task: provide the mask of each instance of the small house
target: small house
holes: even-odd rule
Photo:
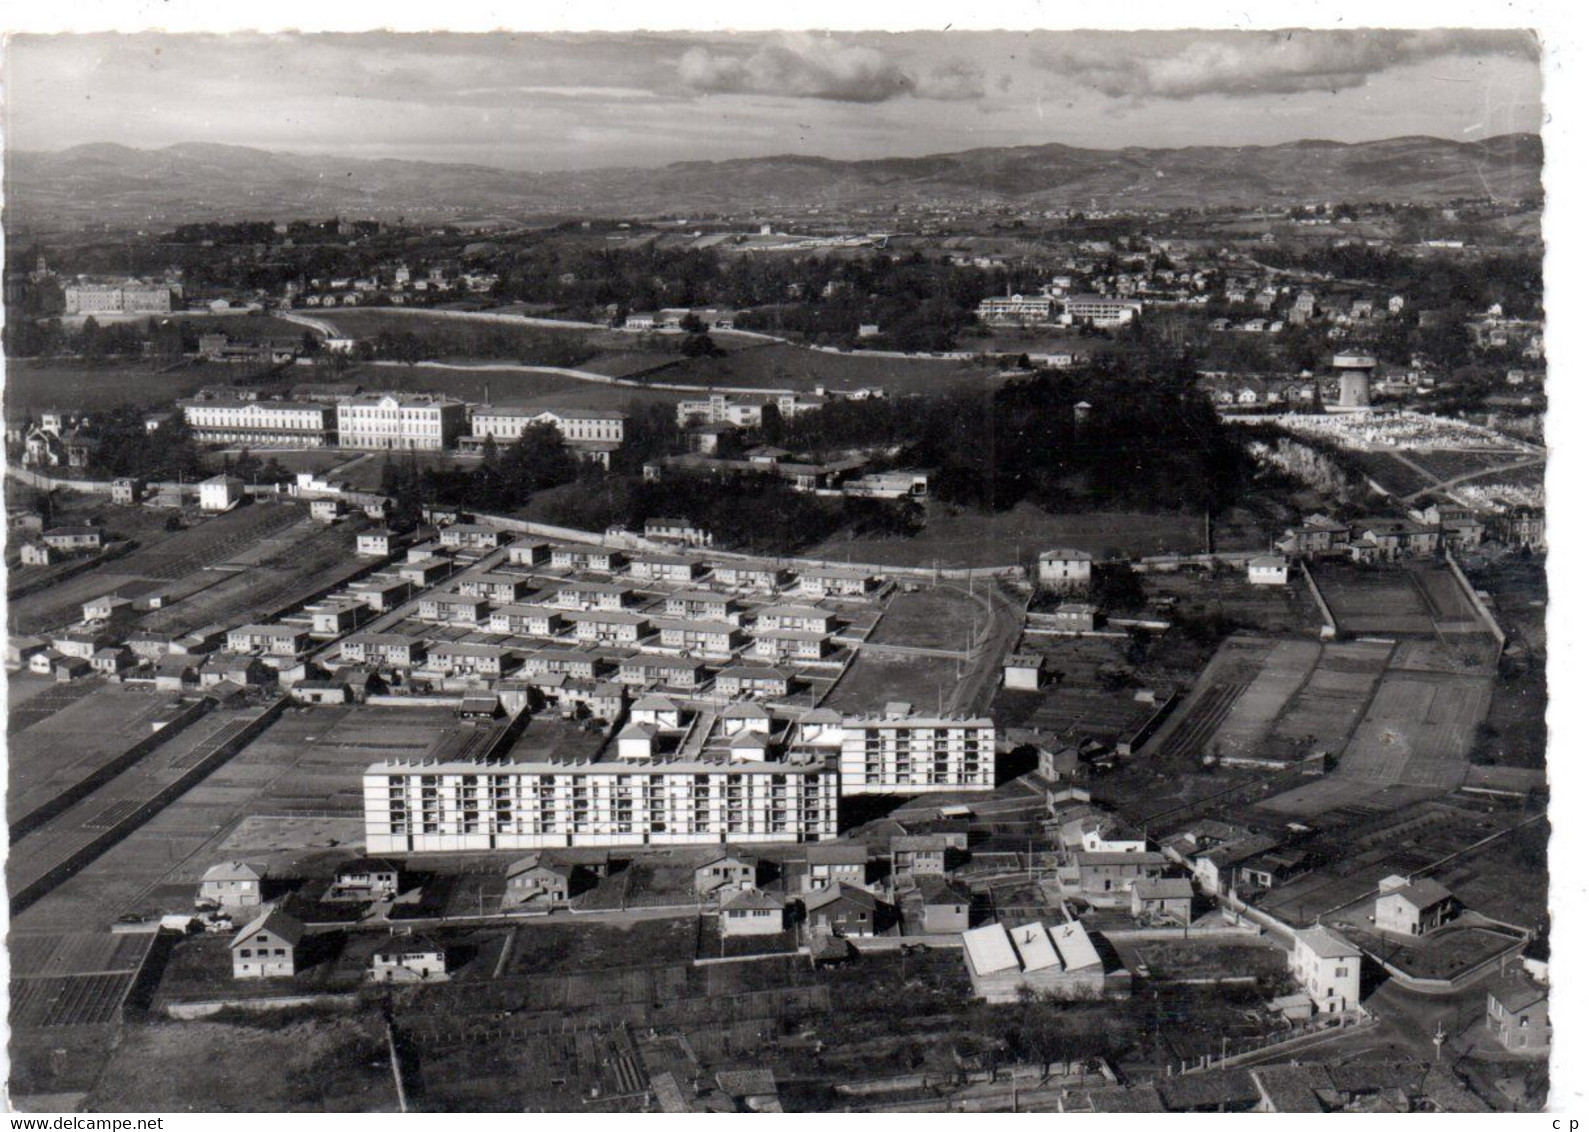
[[[805,901],[807,931],[812,935],[830,935],[857,938],[874,936],[878,927],[879,901],[867,890],[843,883],[835,883],[807,895]]]
[[[775,935],[784,930],[784,907],[782,901],[766,892],[752,887],[735,890],[722,901],[719,910],[720,933],[724,937]]]
[[[400,983],[445,981],[447,977],[447,956],[445,948],[424,936],[402,935],[393,937],[377,949],[371,957],[370,974],[372,981],[379,983]]]
[[[1190,924],[1193,892],[1191,880],[1185,877],[1162,877],[1138,880],[1131,885],[1131,912],[1134,917],[1156,923],[1173,923],[1185,926]]]
[[[1381,880],[1375,904],[1375,924],[1381,931],[1408,936],[1421,936],[1438,929],[1457,917],[1459,910],[1455,896],[1439,883],[1427,878],[1409,881],[1404,877],[1392,875]]]
[[[925,934],[952,934],[963,933],[970,928],[972,896],[965,888],[940,876],[926,876],[918,880],[917,887],[922,903],[922,929]]]
[[[697,866],[694,871],[694,890],[700,896],[719,892],[724,889],[747,890],[754,888],[756,884],[758,863],[755,859],[734,854],[722,854]]]
[[[212,904],[228,908],[258,907],[263,901],[263,886],[268,872],[265,866],[235,860],[214,864],[202,875],[197,899],[200,904]]]
[[[865,885],[869,854],[866,845],[859,842],[826,842],[811,845],[807,850],[807,873],[806,880],[808,889],[822,888],[837,884]]]
[[[337,868],[331,893],[337,898],[348,899],[380,900],[391,899],[398,894],[400,886],[400,868],[394,861],[378,858],[356,858],[345,863]]]
[[[1247,561],[1247,578],[1249,583],[1254,585],[1285,586],[1290,580],[1290,567],[1286,559],[1278,556],[1260,556]]]
[[[252,921],[236,934],[230,945],[234,979],[288,977],[295,975],[297,952],[306,933],[303,924],[290,915],[278,909],[272,908]]]
[[[1486,1029],[1509,1052],[1541,1057],[1548,1055],[1551,1044],[1551,1026],[1548,1012],[1549,990],[1520,971],[1500,976],[1490,984],[1487,1000]]]
[[[506,882],[503,903],[515,905],[533,901],[540,903],[565,903],[576,893],[576,867],[570,864],[552,861],[539,854],[533,854],[509,864],[505,874]]]

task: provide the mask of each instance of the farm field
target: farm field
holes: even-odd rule
[[[1319,564],[1312,572],[1343,633],[1379,636],[1434,635],[1438,622],[1444,632],[1464,632],[1470,629],[1454,627],[1459,620],[1465,625],[1470,612],[1448,572],[1441,567],[1412,565],[1402,569],[1369,569],[1340,564]]]
[[[164,1021],[128,1026],[87,1103],[89,1111],[183,1111],[199,1096],[208,1110],[223,1112],[396,1112],[398,1105],[380,1015],[374,1008],[348,1012],[297,1010],[284,1014],[184,1022]]]
[[[1149,515],[1097,512],[1056,515],[1023,503],[1003,513],[983,513],[929,504],[925,529],[910,538],[833,538],[807,551],[814,558],[843,559],[893,566],[939,566],[946,569],[1015,564],[1033,560],[1043,550],[1055,547],[1076,547],[1100,556],[1198,551],[1204,543],[1202,518],[1175,514]]]
[[[1322,624],[1322,616],[1302,580],[1295,579],[1285,586],[1257,586],[1248,582],[1244,572],[1220,572],[1212,575],[1200,569],[1161,574],[1150,573],[1140,575],[1148,598],[1171,597],[1176,599],[1176,611],[1184,617],[1226,618],[1240,628],[1266,632],[1316,635]]]

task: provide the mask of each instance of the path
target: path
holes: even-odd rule
[[[1412,503],[1424,496],[1433,493],[1449,493],[1453,487],[1467,481],[1492,475],[1544,465],[1545,461],[1544,457],[1530,457],[1513,463],[1488,468],[1464,474],[1440,481],[1409,496],[1403,497],[1406,502]]]

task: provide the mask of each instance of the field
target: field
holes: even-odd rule
[[[189,396],[203,386],[227,383],[240,374],[242,368],[216,363],[185,362],[157,368],[141,362],[117,362],[96,366],[73,360],[8,360],[5,367],[5,397],[8,418],[53,409],[100,410],[124,403],[164,406],[176,398]]]
[[[488,400],[496,404],[522,404],[548,408],[585,408],[630,411],[633,406],[659,404],[671,406],[692,394],[601,383],[557,374],[458,366],[437,366],[394,364],[368,364],[351,368],[340,378],[362,385],[365,389],[440,393],[475,402]]]
[[[1056,515],[1023,503],[1003,513],[982,513],[929,503],[926,527],[912,538],[850,538],[843,535],[808,550],[810,557],[861,561],[893,566],[939,566],[947,569],[1010,564],[1034,560],[1039,552],[1054,547],[1076,547],[1103,556],[1199,551],[1204,543],[1202,518],[1175,514],[1149,515],[1097,512]]]
[[[1417,493],[1437,482],[1437,478],[1419,467],[1410,464],[1398,453],[1379,451],[1368,452],[1353,451],[1347,454],[1347,458],[1383,489],[1394,496],[1406,497]]]
[[[1410,566],[1405,569],[1367,569],[1333,564],[1316,567],[1313,573],[1342,633],[1379,636],[1430,635],[1437,633],[1470,633],[1482,629],[1448,571],[1432,566]]]
[[[83,690],[69,684],[55,693],[45,693],[50,702],[59,703],[67,691],[83,692],[53,713],[22,732],[13,731],[9,737],[7,814],[12,821],[100,768],[149,735],[149,719],[179,701],[177,696],[96,683]]]
[[[1417,450],[1406,453],[1406,458],[1437,480],[1442,481],[1465,476],[1514,463],[1526,458],[1526,454],[1520,451],[1491,450],[1473,451],[1451,450]],[[1542,461],[1538,466],[1543,467]]]
[[[813,350],[780,343],[740,350],[723,357],[690,359],[657,375],[657,380],[693,384],[808,391],[818,384],[834,391],[879,386],[896,395],[996,388],[1005,381],[994,369],[956,361],[868,356],[863,352],[844,354]],[[725,344],[733,336],[720,335]]]
[[[882,653],[858,655],[821,705],[843,713],[876,712],[885,702],[906,701],[922,712],[937,711],[940,703],[948,704],[960,680],[958,662],[947,659]]]
[[[642,920],[626,926],[587,923],[526,925],[517,931],[505,974],[535,975],[585,971],[602,971],[663,966],[693,961],[697,949],[698,925],[696,916],[677,918]]]
[[[1178,614],[1188,617],[1224,618],[1241,628],[1265,632],[1315,635],[1322,624],[1322,618],[1304,583],[1298,579],[1285,586],[1259,586],[1248,583],[1244,572],[1220,572],[1213,575],[1197,569],[1165,574],[1145,574],[1141,577],[1148,598],[1174,597]]]
[[[893,596],[869,640],[874,643],[965,650],[969,632],[987,616],[980,603],[964,592],[945,585],[913,592],[898,592]]]
[[[185,1111],[201,1098],[204,1109],[219,1112],[295,1111],[396,1112],[398,1105],[380,1015],[372,1009],[348,1013],[298,1010],[279,1015],[184,1022],[159,1022],[128,1027],[85,1107],[90,1111],[143,1112]]]

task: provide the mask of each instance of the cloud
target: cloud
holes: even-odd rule
[[[955,61],[940,64],[923,74],[912,74],[875,47],[811,34],[788,34],[773,42],[763,43],[750,53],[695,46],[685,52],[679,60],[678,77],[685,87],[698,94],[747,94],[871,104],[903,97],[950,101],[974,100],[984,94],[982,70],[971,63]]]
[[[1114,36],[1090,38],[1084,46],[1036,49],[1031,60],[1039,67],[1062,75],[1112,98],[1186,100],[1206,94],[1238,98],[1339,90],[1364,86],[1370,77],[1396,67],[1430,59],[1504,54],[1538,59],[1538,43],[1529,33],[1500,31],[1299,31],[1175,36],[1168,50],[1143,50],[1148,45]]]

